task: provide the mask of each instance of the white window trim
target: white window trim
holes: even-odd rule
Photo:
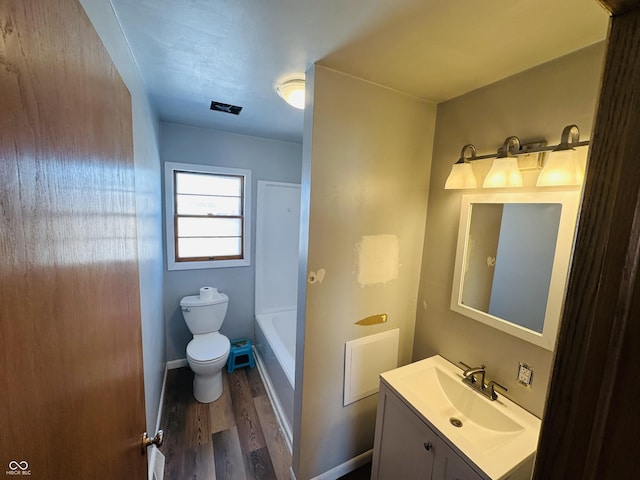
[[[183,270],[217,268],[251,266],[251,204],[251,170],[204,165],[166,162],[164,163],[165,209],[166,253],[168,271]],[[243,196],[244,227],[243,244],[244,259],[175,262],[175,249],[174,220],[175,208],[173,179],[175,170],[184,171],[217,174],[240,175],[244,177]]]

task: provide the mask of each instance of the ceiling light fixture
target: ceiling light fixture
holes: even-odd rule
[[[305,83],[304,79],[292,79],[277,85],[276,90],[279,96],[292,106],[299,109],[304,109],[305,103]]]
[[[579,141],[579,131],[577,125],[569,125],[563,129],[560,145],[546,146],[545,141],[522,145],[517,137],[509,136],[495,154],[477,155],[475,145],[468,144],[463,147],[460,158],[454,165],[445,183],[445,189],[461,189],[478,188],[471,162],[486,159],[494,159],[492,166],[483,183],[483,188],[514,187],[523,187],[523,180],[518,164],[517,156],[535,154],[545,152],[551,152],[539,176],[536,186],[542,187],[549,186],[566,186],[581,185],[584,175],[575,157],[575,147],[589,146],[589,141]],[[536,168],[541,168],[540,162]]]

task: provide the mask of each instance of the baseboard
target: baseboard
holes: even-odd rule
[[[154,445],[148,448],[149,453],[148,466],[148,480],[161,480],[161,476],[159,479],[159,469],[163,469],[163,467],[159,467],[159,463],[164,464],[164,459],[161,452],[158,451],[157,447]],[[167,380],[167,373],[169,369],[169,361],[165,365],[165,366],[158,408],[155,430],[156,431],[150,434],[153,435],[161,429],[161,424]]]
[[[343,476],[372,461],[373,450],[369,450],[341,464],[322,474],[312,478],[312,480],[335,480]]]
[[[167,370],[170,370],[184,367],[188,366],[188,363],[186,358],[182,358],[184,359],[180,359],[169,361],[167,363]]]
[[[287,447],[290,453],[292,452],[292,432],[287,422],[284,410],[278,398],[272,383],[264,365],[263,361],[254,345],[253,350],[257,368],[264,385],[267,392],[267,395],[273,407],[280,429],[282,432]]]
[[[160,396],[157,416],[155,432],[161,429],[161,423],[163,411],[164,401],[166,388],[167,378],[169,368],[168,361],[165,365],[165,369],[163,379]]]
[[[153,445],[148,470],[148,480],[163,480],[164,478],[165,456]]]

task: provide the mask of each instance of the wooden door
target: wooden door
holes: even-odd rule
[[[145,426],[143,386],[130,96],[78,0],[1,0],[0,5],[0,471],[30,473],[33,479],[142,479],[146,474],[146,458],[141,452],[138,439]]]
[[[599,0],[612,14],[600,97],[591,141],[588,167],[572,265],[536,461],[534,480],[573,479],[589,480],[638,478],[640,469],[640,415],[638,411],[639,384],[636,378],[637,365],[640,360],[640,44],[640,0]]]

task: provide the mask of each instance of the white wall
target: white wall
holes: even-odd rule
[[[252,170],[252,209],[254,213],[257,199],[257,180],[266,180],[300,183],[303,146],[299,144],[216,131],[168,123],[161,123],[161,157],[163,162],[175,162],[212,165]],[[255,220],[255,212],[252,217],[252,264],[248,267],[221,268],[175,271],[166,271],[166,255],[162,260],[165,267],[164,306],[167,334],[167,360],[185,358],[186,345],[192,338],[179,309],[179,301],[183,296],[197,294],[200,287],[207,285],[214,286],[229,296],[229,304],[225,320],[221,331],[231,339],[242,337],[254,338]]]
[[[343,374],[345,341],[396,328],[400,329],[399,364],[407,364],[411,358],[420,261],[422,249],[436,105],[318,66],[307,73],[308,103],[305,113],[301,255],[302,282],[299,286],[298,342],[294,431],[294,470],[299,480],[308,479],[332,469],[373,447],[377,394],[343,407]],[[399,246],[399,259],[393,260],[377,276],[364,268],[387,262],[388,251],[380,251],[379,261],[365,262],[359,252],[364,236],[394,236]],[[383,312],[388,314],[388,323],[365,327],[353,324],[362,318]],[[323,283],[305,284],[307,261],[309,270],[326,269]]]
[[[140,295],[143,350],[146,419],[147,431],[155,432],[166,359],[165,350],[165,330],[163,318],[162,285],[162,241],[160,173],[160,163],[158,151],[158,125],[155,113],[151,109],[143,82],[110,2],[95,0],[80,0],[81,3],[131,94],[136,192],[136,211],[138,246]]]
[[[507,136],[516,135],[524,142],[545,139],[550,145],[559,143],[563,126],[577,123],[582,133],[581,139],[589,139],[599,87],[604,49],[604,44],[598,44],[438,105],[428,210],[416,324],[413,360],[418,360],[438,353],[454,363],[461,361],[471,365],[486,364],[489,380],[494,379],[509,388],[508,396],[537,416],[542,415],[552,360],[552,353],[449,310],[461,196],[468,191],[444,190],[444,184],[453,163],[458,159],[461,146],[474,142],[480,154],[495,152]],[[518,361],[524,361],[533,366],[535,374],[532,389],[528,390],[515,383]]]

